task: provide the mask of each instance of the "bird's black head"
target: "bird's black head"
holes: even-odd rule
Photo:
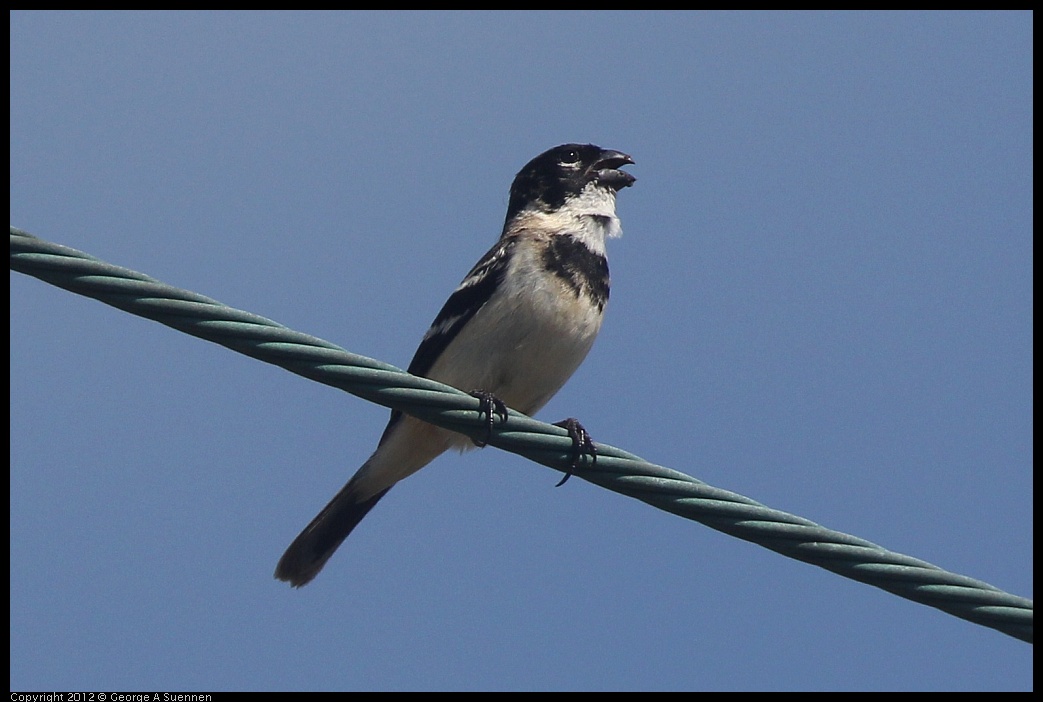
[[[519,171],[512,184],[507,215],[508,222],[519,212],[529,207],[536,206],[547,211],[552,211],[562,206],[568,197],[577,195],[593,182],[608,190],[616,191],[629,186],[636,180],[634,176],[619,169],[623,165],[635,163],[631,157],[621,152],[602,148],[591,144],[565,144],[553,148],[534,158]]]

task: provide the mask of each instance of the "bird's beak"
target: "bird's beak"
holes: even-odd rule
[[[591,166],[590,171],[597,181],[618,191],[633,184],[636,179],[633,175],[618,169],[622,166],[635,163],[629,155],[618,151],[606,149],[602,151],[599,160]]]

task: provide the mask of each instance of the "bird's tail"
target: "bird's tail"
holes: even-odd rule
[[[315,578],[336,550],[358,524],[388,491],[388,487],[369,497],[361,498],[355,488],[356,480],[351,480],[343,488],[295,539],[280,559],[274,574],[276,579],[288,582],[294,587],[301,587]]]
[[[416,472],[454,444],[471,445],[466,437],[443,430],[410,417],[393,415],[377,449],[349,481],[289,546],[277,565],[274,577],[297,587],[305,585],[317,575],[340,545],[359,523],[395,483]]]

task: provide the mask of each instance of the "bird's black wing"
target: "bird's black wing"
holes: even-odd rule
[[[489,300],[502,283],[510,260],[510,254],[517,241],[515,237],[505,237],[499,241],[479,260],[444,304],[419,346],[407,370],[417,376],[426,377],[436,360],[460,331]],[[381,438],[381,444],[402,415],[401,411],[393,410],[388,424]]]

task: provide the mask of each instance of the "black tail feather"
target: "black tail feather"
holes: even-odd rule
[[[387,492],[390,487],[364,500],[355,500],[353,485],[349,482],[313,520],[290,545],[280,560],[274,574],[276,579],[288,582],[294,587],[300,587],[311,581],[321,570],[340,545],[358,524]]]

